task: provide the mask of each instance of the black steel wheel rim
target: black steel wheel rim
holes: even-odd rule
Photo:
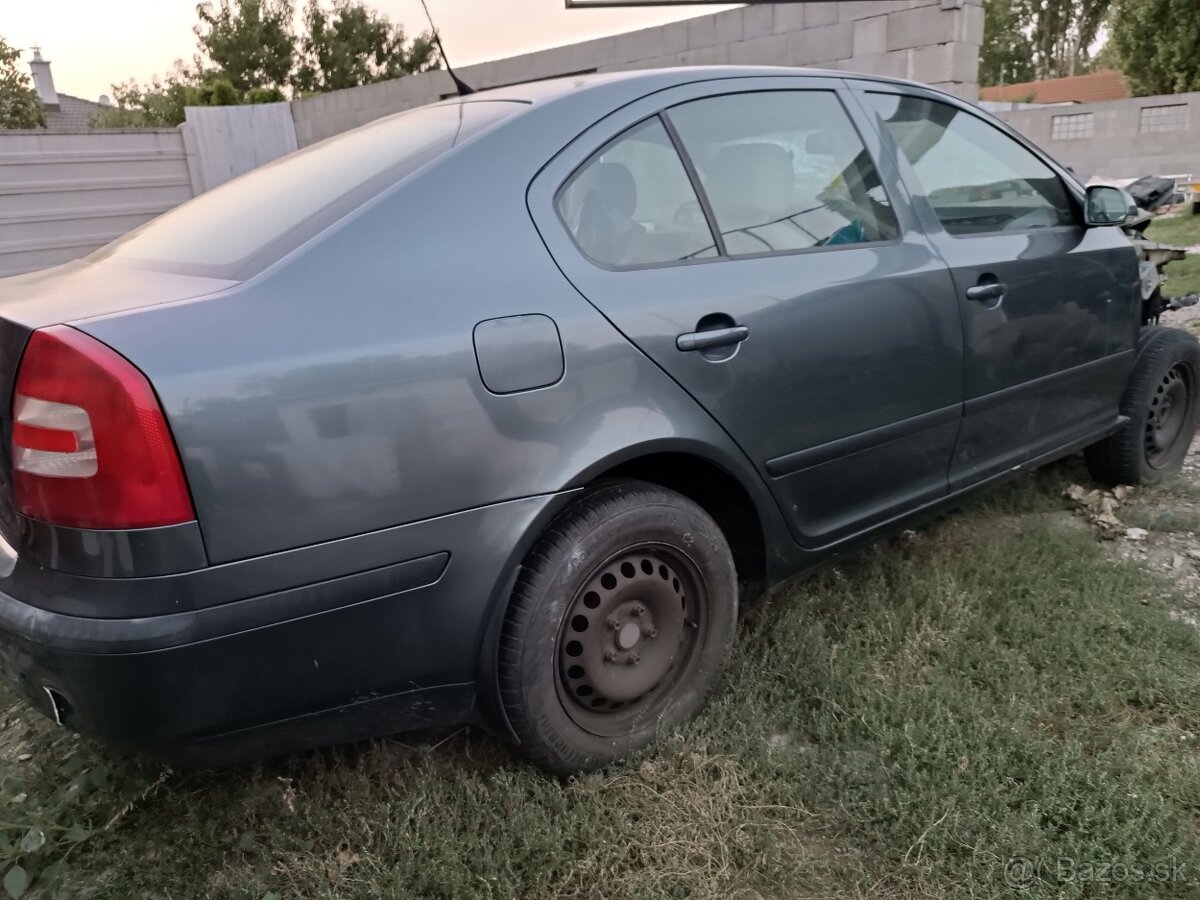
[[[1169,464],[1181,436],[1187,433],[1187,421],[1191,411],[1191,384],[1188,371],[1182,364],[1177,364],[1167,371],[1156,387],[1145,423],[1144,442],[1146,462],[1153,468],[1159,468]]]
[[[596,735],[611,737],[622,736],[652,720],[670,703],[675,687],[685,680],[699,653],[707,626],[707,594],[697,565],[678,549],[662,543],[645,543],[622,549],[593,570],[568,603],[556,649],[558,697],[566,713],[578,726]]]

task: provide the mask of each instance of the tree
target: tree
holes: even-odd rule
[[[1107,39],[1089,61],[1089,71],[1110,70],[1122,70],[1123,64],[1111,35],[1112,11],[1110,11],[1110,18],[1107,24],[1109,33]]]
[[[240,93],[230,81],[214,70],[198,73],[177,62],[174,72],[162,79],[156,77],[146,88],[133,81],[113,86],[113,106],[106,108],[93,117],[92,126],[101,128],[160,127],[174,127],[185,121],[185,107],[237,105],[280,101],[286,99],[278,88],[253,88]]]
[[[1091,64],[1090,52],[1108,15],[1112,0],[985,0],[985,35],[980,68],[981,84],[1011,83],[1016,81],[1063,77],[1088,71]]]
[[[1108,14],[1111,0],[1038,0],[1034,3],[1035,17],[1032,35],[1038,78],[1065,77],[1085,72],[1089,69],[1090,50]]]
[[[36,92],[30,85],[30,77],[18,67],[20,51],[12,47],[0,36],[0,128],[27,128],[46,127],[41,102]]]
[[[983,44],[980,52],[979,83],[985,86],[1016,83],[1032,80],[1034,73],[1032,40],[1024,30],[1028,23],[1025,0],[985,0],[985,14]]]
[[[199,45],[190,65],[178,60],[172,72],[143,86],[133,81],[113,86],[114,105],[92,118],[97,127],[157,127],[177,125],[184,121],[186,107],[285,101],[285,91],[318,92],[354,86],[435,68],[440,64],[432,37],[424,32],[409,42],[402,26],[366,7],[360,0],[334,0],[330,11],[318,0],[309,0],[304,17],[305,31],[299,52],[293,26],[294,0],[221,0],[200,3],[196,8],[199,21],[194,30]]]
[[[1187,92],[1200,90],[1200,21],[1194,0],[1118,0],[1113,16],[1111,41],[1134,94],[1138,96]]]
[[[202,53],[238,91],[244,92],[252,88],[270,87],[281,88],[288,83],[295,56],[295,39],[293,31],[294,6],[292,0],[221,0],[218,8],[208,1],[197,5],[197,14],[200,21],[194,29]]]
[[[105,108],[92,117],[90,125],[100,128],[171,127],[184,122],[184,108],[188,105],[194,105],[193,87],[170,75],[164,79],[156,78],[145,88],[133,80],[112,86],[113,105]]]
[[[359,0],[334,0],[333,8],[327,11],[318,0],[309,0],[304,16],[304,31],[300,46],[300,64],[292,79],[293,86],[302,93],[336,90],[398,77],[435,68],[439,65],[438,54],[430,33],[421,33],[409,44],[403,26],[391,23],[386,16],[369,9]]]

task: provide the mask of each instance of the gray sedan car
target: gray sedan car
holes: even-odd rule
[[[1083,448],[1098,480],[1152,482],[1178,470],[1194,431],[1200,350],[1188,334],[1147,324],[1121,191],[1083,188],[1052,159],[973,105],[916,84],[803,69],[710,68],[589,76],[473,94],[385,118],[287,157],[197,198],[81,262],[0,282],[0,666],[29,702],[63,725],[106,741],[196,762],[227,761],[448,722],[477,722],[514,741],[547,770],[571,773],[612,763],[695,715],[717,687],[734,643],[739,606],[770,584],[1002,479]]]

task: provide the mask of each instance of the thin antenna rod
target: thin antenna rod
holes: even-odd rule
[[[464,82],[454,73],[441,41],[439,32],[434,23],[425,0],[420,0],[432,31],[433,39],[446,66],[446,70],[452,79],[460,96],[465,96],[475,93],[475,90]]]

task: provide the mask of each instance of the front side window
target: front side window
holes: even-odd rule
[[[699,176],[729,256],[739,256],[896,239],[898,231],[897,221],[871,158],[834,93],[823,91],[773,91],[726,95],[690,102],[670,109],[667,114]]]
[[[715,243],[686,170],[660,119],[653,118],[624,134],[590,159],[568,184],[558,197],[558,210],[580,249],[594,261],[608,266],[621,267],[668,263],[716,255]]]
[[[1078,211],[1062,180],[1036,156],[1007,135],[973,115],[947,104],[916,97],[871,93],[866,96],[908,160],[946,232],[958,236],[1007,231],[1022,231],[1078,224]]]

